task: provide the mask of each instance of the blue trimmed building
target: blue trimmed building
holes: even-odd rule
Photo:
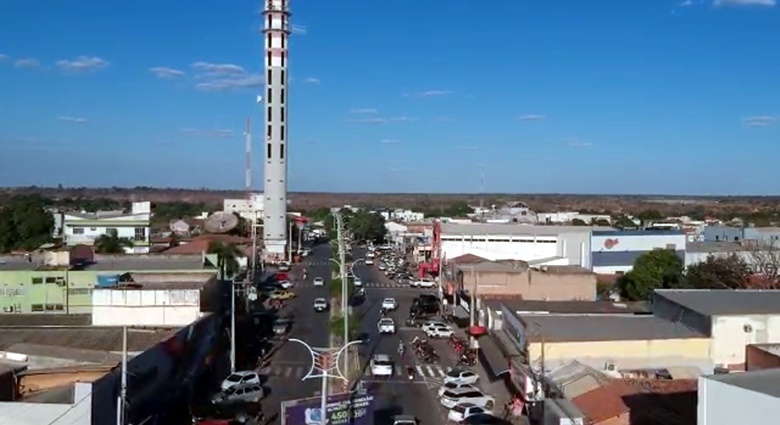
[[[630,271],[635,260],[640,256],[654,249],[669,249],[675,251],[682,261],[685,261],[687,236],[681,231],[675,230],[632,230],[628,231],[614,230],[593,230],[591,234],[591,266],[594,273],[601,274],[620,274]]]

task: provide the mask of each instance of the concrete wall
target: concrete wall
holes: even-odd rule
[[[481,296],[488,295],[521,296],[527,300],[538,300],[557,301],[580,300],[592,301],[597,298],[596,279],[595,274],[583,273],[576,273],[570,274],[542,272],[530,269],[516,272],[476,272],[463,274],[463,287],[471,293],[475,291],[474,287],[478,281],[479,286],[475,292]]]
[[[705,242],[706,241],[739,241],[744,239],[744,234],[743,229],[738,227],[716,226],[705,226],[703,232]]]
[[[19,402],[0,402],[0,423],[6,423],[16,425],[92,425],[92,384],[86,383],[75,383],[74,398],[74,404],[29,403]]]
[[[706,338],[690,338],[692,339],[599,341],[587,342],[530,342],[529,347],[529,356],[534,365],[541,361],[543,351],[546,370],[568,361],[577,360],[586,365],[599,369],[603,369],[606,363],[614,363],[618,369],[656,368],[676,366],[699,366],[704,373],[712,369],[711,363],[709,359],[710,341]]]
[[[698,385],[698,398],[697,425],[723,425],[746,424],[766,424],[775,423],[780,415],[780,399],[761,393],[751,391],[714,380],[707,377],[700,377]]]
[[[185,326],[200,318],[200,290],[137,290],[99,289],[95,288],[93,292],[92,309],[92,324],[98,326]]]
[[[542,259],[558,256],[558,237],[552,236],[491,235],[472,236],[442,234],[442,254],[449,259],[455,258],[465,254],[473,254],[491,260],[522,260],[526,261]]]
[[[126,253],[147,253],[149,249],[150,235],[150,213],[143,214],[133,214],[124,216],[88,219],[65,214],[63,220],[63,239],[67,245],[74,245],[81,244],[92,245],[98,237],[108,234],[110,230],[115,231],[118,237],[130,239],[136,247],[126,248]]]
[[[580,232],[562,233],[558,238],[558,255],[568,259],[568,265],[577,265],[587,269],[591,268],[591,230]]]
[[[733,369],[740,369],[744,368],[746,348],[750,344],[758,344],[776,342],[780,342],[780,315],[746,315],[742,316],[715,316],[712,320],[712,358],[716,365]]]

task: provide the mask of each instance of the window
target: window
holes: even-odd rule
[[[267,35],[267,47],[272,47],[272,36],[270,32],[268,32]]]
[[[272,71],[270,68],[267,72],[266,83],[269,84],[271,83],[272,79]]]
[[[45,310],[48,311],[60,311],[64,310],[64,308],[63,304],[46,304],[45,306]]]
[[[272,109],[269,105],[269,107],[267,107],[267,123],[270,123],[272,120]]]
[[[283,161],[285,157],[285,146],[286,145],[282,144],[280,146],[280,157]]]
[[[271,125],[267,125],[267,137],[269,137],[270,138],[272,134],[272,129]]]
[[[286,102],[285,97],[285,90],[283,87],[281,90],[281,103],[284,104]]]
[[[285,70],[282,70],[281,73],[281,83],[282,85],[286,85],[286,74]]]
[[[271,159],[272,157],[272,146],[269,142],[267,145],[267,159]]]
[[[145,241],[146,239],[146,229],[142,227],[140,228],[135,228],[134,233],[134,240],[137,241]]]
[[[269,87],[267,90],[266,102],[268,103],[272,102],[272,89]]]
[[[106,228],[105,234],[109,236],[116,236],[118,235],[118,231],[116,228],[112,228],[108,227],[109,228]]]
[[[13,313],[14,311],[14,307],[12,306],[4,306],[3,308],[3,312],[6,313]]]
[[[281,46],[282,48],[286,48],[286,43],[287,37],[284,35],[282,35],[281,38]]]
[[[268,66],[272,66],[272,55],[270,51],[270,49],[267,53],[267,64]]]
[[[44,311],[44,307],[43,304],[32,304],[31,307],[31,311],[34,312],[42,312]]]
[[[54,277],[46,277],[45,279],[45,283],[48,284],[52,284],[56,283],[56,278]]]
[[[281,65],[282,67],[286,66],[286,53],[285,51],[281,51]]]
[[[280,136],[280,140],[283,141],[285,140],[285,126],[281,126]]]
[[[37,277],[39,278],[32,278],[32,284],[42,284],[43,282],[43,278]]]
[[[286,108],[282,107],[280,109],[280,116],[281,122],[284,122],[285,120],[285,109]]]
[[[74,227],[73,230],[73,234],[77,235],[84,234],[84,228],[82,227]]]
[[[81,295],[90,295],[92,291],[88,288],[73,288],[68,290],[68,294],[72,296]]]

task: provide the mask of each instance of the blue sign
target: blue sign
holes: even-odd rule
[[[327,409],[328,425],[370,425],[374,423],[374,396],[369,394],[351,393],[331,395],[328,400]],[[318,397],[294,401],[284,406],[285,425],[320,425],[322,421],[321,401]]]

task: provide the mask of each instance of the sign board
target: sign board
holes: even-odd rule
[[[372,425],[374,421],[374,396],[366,393],[347,393],[329,395],[327,409],[327,425]],[[321,399],[317,397],[282,402],[282,425],[318,425],[322,424],[321,405]]]

